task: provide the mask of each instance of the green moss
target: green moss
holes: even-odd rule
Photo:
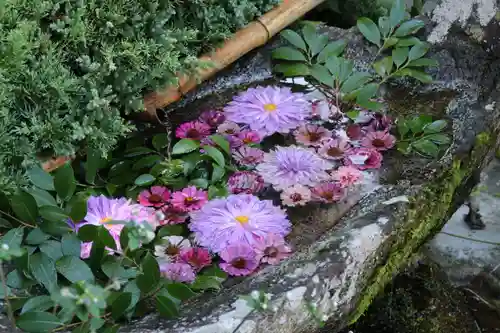
[[[452,206],[454,196],[462,183],[463,185],[471,175],[473,170],[477,169],[490,149],[491,141],[491,135],[487,133],[480,133],[476,138],[476,142],[473,149],[468,157],[454,160],[450,168],[443,171],[438,180],[425,187],[417,197],[411,198],[411,207],[406,216],[406,222],[402,224],[401,229],[394,232],[394,241],[391,247],[391,252],[385,264],[379,266],[366,286],[356,309],[351,318],[351,323],[356,322],[369,306],[375,297],[384,290],[385,286],[392,281],[392,279],[405,265],[422,244],[430,237],[442,228],[448,217],[453,213]]]

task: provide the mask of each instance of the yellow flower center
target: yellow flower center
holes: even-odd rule
[[[250,217],[246,216],[240,215],[242,216],[236,216],[235,219],[236,220],[241,224],[244,224],[248,222]]]
[[[102,224],[104,224],[113,220],[111,219],[113,218],[107,217],[103,218],[100,220],[101,225]]]
[[[195,200],[194,199],[193,197],[186,197],[185,200],[186,201],[190,202]]]
[[[273,103],[268,103],[270,104],[265,104],[264,107],[265,110],[271,112],[276,110],[277,109],[277,105]]]

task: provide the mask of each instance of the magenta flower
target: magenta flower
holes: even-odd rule
[[[263,190],[264,186],[264,181],[262,177],[258,174],[254,172],[248,171],[238,171],[231,175],[228,180],[228,187],[230,192],[234,194],[246,193],[247,194],[256,194]]]
[[[319,155],[326,159],[333,160],[338,160],[343,158],[345,153],[350,147],[349,143],[345,140],[338,138],[334,139],[327,141],[325,141],[318,151]]]
[[[225,116],[222,112],[214,110],[210,110],[202,113],[199,118],[200,120],[208,125],[213,128],[215,128],[221,124],[225,121]]]
[[[290,206],[302,206],[311,201],[311,192],[309,188],[302,185],[294,185],[294,186],[287,188],[281,193],[280,197],[282,201],[283,205]]]
[[[272,201],[268,200],[261,200],[255,196],[244,194],[230,195],[225,198],[219,198],[211,200],[198,211],[190,213],[191,221],[189,225],[190,230],[194,233],[196,241],[202,246],[207,248],[212,251],[217,253],[229,245],[234,244],[246,244],[250,246],[254,243],[256,237],[265,235],[270,232],[285,236],[290,232],[291,225],[284,211],[278,207],[273,205]]]
[[[334,180],[335,180],[342,186],[340,187],[346,188],[355,184],[360,181],[363,177],[363,176],[362,172],[355,168],[351,166],[341,166],[335,171],[334,171],[332,175]]]
[[[237,134],[237,137],[241,140],[243,144],[255,144],[260,143],[261,139],[260,135],[257,132],[249,130],[244,130]]]
[[[206,136],[210,135],[210,126],[206,124],[199,121],[190,121],[192,122],[187,122],[180,125],[176,130],[176,138],[186,138],[196,140],[200,140]]]
[[[235,123],[226,121],[218,126],[217,128],[217,132],[220,134],[225,135],[234,135],[240,132],[241,130],[241,128]]]
[[[269,234],[264,237],[259,239],[254,248],[257,258],[259,258],[260,262],[269,264],[274,265],[278,264],[280,261],[286,258],[290,255],[292,251],[290,247],[286,245],[284,238],[282,236],[273,234]]]
[[[308,149],[297,146],[282,147],[278,146],[275,150],[265,154],[263,163],[257,165],[257,172],[263,176],[265,183],[270,183],[278,190],[282,190],[297,184],[308,186],[313,186],[318,183],[329,178],[328,174],[324,171],[331,168],[330,164],[322,159],[314,152]]]
[[[315,200],[320,201],[326,203],[331,203],[341,200],[344,195],[344,191],[340,184],[333,182],[326,182],[320,184],[316,186],[312,189],[312,196]]]
[[[243,166],[253,167],[260,163],[264,160],[264,153],[261,149],[245,146],[244,146],[233,152],[232,156],[237,163]]]
[[[174,207],[174,206],[169,205],[167,206],[162,207],[161,211],[164,215],[163,219],[159,222],[161,224],[159,225],[164,225],[181,224],[185,222],[188,216],[187,216],[186,212],[179,208]]]
[[[309,103],[304,97],[303,93],[292,93],[290,88],[283,88],[270,86],[264,87],[251,88],[235,97],[224,109],[227,119],[235,122],[249,125],[251,129],[258,132],[263,136],[268,136],[277,132],[282,133],[287,133],[291,130],[299,126],[309,115]]]
[[[197,271],[198,271],[211,264],[212,260],[210,254],[206,249],[200,248],[187,248],[189,249],[184,249],[180,251],[179,259],[181,262],[186,263],[190,265]]]
[[[220,257],[225,261],[219,265],[224,271],[233,276],[245,276],[250,274],[259,266],[259,262],[253,249],[249,246],[245,244],[235,244],[227,247],[220,252]]]
[[[141,205],[151,207],[157,207],[155,208],[161,207],[168,203],[170,196],[170,191],[166,187],[160,186],[153,186],[148,190],[141,191],[138,197],[138,200]]]
[[[361,140],[361,146],[368,148],[373,148],[379,151],[383,151],[394,147],[396,140],[394,136],[385,131],[374,131],[372,132],[368,132],[366,136]]]
[[[160,266],[160,271],[163,276],[168,279],[175,282],[190,283],[194,282],[196,275],[193,269],[189,264],[183,263],[161,263]]]
[[[352,166],[360,170],[373,169],[377,169],[381,167],[383,157],[376,149],[368,148],[353,148],[348,151],[344,160],[344,164],[347,166]]]
[[[320,145],[322,141],[331,137],[332,133],[324,127],[316,125],[310,124],[304,124],[297,129],[294,133],[296,141],[301,144],[308,146],[316,146]]]
[[[361,126],[358,124],[350,124],[346,129],[346,134],[349,139],[354,141],[359,140],[362,136],[363,132]]]
[[[244,143],[242,139],[236,134],[237,135],[224,135],[224,137],[229,143],[231,151],[232,150],[233,150],[240,147],[244,145]]]
[[[195,186],[189,186],[181,191],[173,192],[171,202],[174,208],[186,212],[190,212],[195,210],[199,210],[208,200],[208,192],[201,190],[197,190]]]

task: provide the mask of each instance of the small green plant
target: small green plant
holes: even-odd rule
[[[443,133],[447,126],[447,121],[442,119],[433,121],[432,117],[423,115],[410,118],[399,118],[397,121],[397,128],[399,136],[397,146],[398,151],[399,151],[406,155],[410,154],[412,152],[416,152],[427,157],[437,157],[440,151],[441,151],[450,144],[450,138],[447,134]]]

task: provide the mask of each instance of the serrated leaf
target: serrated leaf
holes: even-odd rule
[[[408,58],[410,61],[421,58],[422,57],[426,54],[429,48],[429,45],[426,43],[422,42],[417,44],[412,47],[411,48],[408,55]]]
[[[411,61],[408,65],[408,66],[413,67],[438,67],[439,65],[439,64],[435,59],[425,58],[421,58]]]
[[[47,312],[37,311],[32,311],[21,314],[16,321],[17,326],[21,329],[27,332],[34,333],[44,333],[49,332],[63,324],[56,316],[52,314]]]
[[[302,50],[306,51],[307,47],[303,39],[299,34],[292,30],[288,29],[284,30],[280,33],[280,36],[287,40],[289,43]]]
[[[357,26],[360,31],[367,40],[374,44],[375,44],[380,47],[381,46],[380,39],[381,39],[380,32],[377,26],[371,19],[364,17],[357,19]]]
[[[385,16],[381,16],[378,20],[378,24],[379,30],[383,37],[387,37],[389,35],[391,27],[390,28],[390,24],[389,17]]]
[[[412,143],[412,147],[421,153],[428,156],[433,157],[437,157],[437,156],[439,152],[439,148],[436,144],[429,140],[426,139],[422,139]]]
[[[39,248],[41,252],[45,254],[54,261],[56,261],[62,257],[63,255],[60,242],[52,240],[47,240],[47,241],[41,244],[40,244]]]
[[[230,145],[228,140],[222,136],[217,134],[213,135],[212,134],[209,138],[219,146],[226,154],[231,155]]]
[[[185,138],[180,140],[176,143],[172,149],[172,154],[175,155],[184,154],[189,153],[199,148],[199,142],[195,141],[196,140],[188,139]]]
[[[408,21],[404,22],[398,27],[394,33],[394,36],[399,37],[404,37],[415,33],[419,30],[425,26],[424,22],[420,20],[413,19]]]
[[[158,151],[161,151],[168,146],[169,138],[169,136],[165,133],[161,133],[153,136],[152,143],[153,147]]]
[[[32,276],[50,292],[53,292],[57,287],[57,275],[54,261],[45,254],[40,252],[34,254],[30,256],[30,260],[29,265]]]
[[[27,192],[31,195],[32,195],[35,200],[38,207],[45,206],[57,206],[56,200],[54,198],[50,193],[45,190],[38,188],[35,187],[27,189]]]
[[[406,12],[406,5],[404,0],[395,0],[391,9],[389,18],[390,22],[391,28],[395,28],[397,26],[404,20]]]
[[[207,155],[211,157],[219,166],[224,167],[225,165],[225,160],[224,156],[217,148],[210,146],[204,146],[203,149]]]
[[[451,142],[451,138],[448,136],[444,134],[433,134],[426,137],[426,139],[427,139],[438,145],[446,145],[450,143]]]
[[[152,184],[156,179],[157,178],[150,174],[143,174],[139,176],[134,180],[134,184],[138,186],[147,186]]]
[[[197,295],[190,288],[184,284],[180,283],[172,283],[168,285],[167,285],[166,289],[170,295],[182,301],[183,301],[187,300]]]
[[[177,317],[179,315],[177,305],[169,298],[165,296],[160,295],[156,295],[158,296],[155,296],[156,304],[156,308],[162,317],[169,318],[169,319]]]
[[[80,240],[75,233],[71,233],[64,235],[61,240],[62,253],[66,256],[73,256],[78,257],[80,256],[81,246],[81,242]]]
[[[39,311],[44,311],[49,309],[54,306],[54,302],[51,300],[50,296],[44,295],[40,296],[37,296],[29,298],[22,308],[21,313],[22,314],[26,312],[34,310]]]
[[[22,220],[33,224],[36,223],[37,218],[38,214],[38,207],[36,201],[33,196],[23,191],[21,191],[16,194],[12,196],[10,201],[12,209],[17,217]]]
[[[77,257],[73,256],[65,256],[56,261],[56,268],[58,272],[71,282],[74,283],[80,281],[85,281],[94,282],[94,276],[91,270],[87,265],[87,264]]]
[[[398,68],[403,64],[404,64],[408,57],[409,52],[409,48],[407,47],[399,47],[392,50],[392,57],[393,61],[397,68]]]
[[[35,228],[30,231],[26,237],[25,242],[28,244],[33,245],[37,245],[42,243],[48,239],[50,238],[50,236],[46,234],[39,228]]]
[[[150,168],[164,159],[162,156],[156,155],[150,155],[141,158],[133,164],[132,169],[138,171],[146,168]]]
[[[292,61],[307,61],[307,60],[303,53],[297,49],[292,47],[285,46],[283,47],[279,47],[273,50],[272,52],[272,56],[274,59],[278,59]]]
[[[317,58],[317,62],[320,63],[324,63],[331,57],[337,57],[341,55],[344,51],[347,44],[348,43],[344,40],[340,40],[329,43],[326,46],[318,55]]]
[[[341,86],[341,92],[345,94],[348,94],[357,89],[358,89],[372,79],[371,75],[369,73],[363,72],[355,72],[345,80]]]
[[[142,274],[138,275],[136,281],[139,288],[143,293],[147,293],[152,290],[156,287],[160,280],[160,271],[158,263],[154,257],[149,252],[144,258],[141,266],[142,270]]]
[[[52,176],[41,168],[39,165],[36,165],[29,169],[27,173],[31,183],[41,189],[49,191],[53,191],[55,190],[54,185],[54,181]]]
[[[309,67],[306,65],[302,63],[297,63],[289,64],[281,63],[276,65],[275,65],[273,69],[276,72],[281,73],[286,76],[289,77],[301,76],[305,76],[309,75]]]
[[[112,304],[111,307],[111,313],[112,317],[116,320],[120,318],[126,311],[131,303],[132,297],[131,293],[123,292],[118,296]]]
[[[319,64],[314,64],[310,69],[310,73],[317,81],[330,87],[333,87],[334,80],[333,76],[329,73],[328,69],[324,66]]]
[[[447,125],[447,124],[446,120],[440,119],[441,120],[437,120],[431,123],[426,124],[423,129],[424,133],[428,134],[441,132]]]
[[[76,182],[73,169],[69,163],[67,163],[55,172],[54,181],[54,186],[56,191],[58,195],[62,200],[67,201],[72,197],[76,189]]]

